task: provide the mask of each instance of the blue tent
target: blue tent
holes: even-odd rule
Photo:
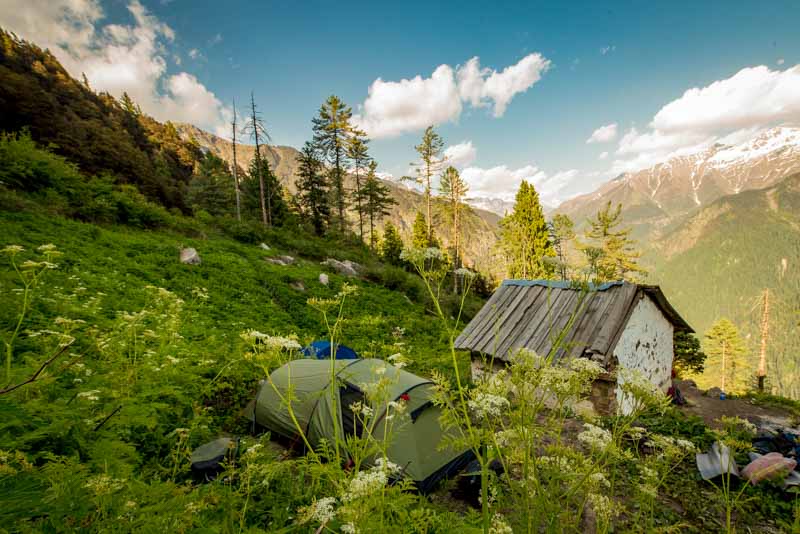
[[[331,357],[331,343],[328,341],[318,340],[303,348],[301,352],[308,358],[327,359]],[[336,348],[335,353],[335,359],[358,359],[358,356],[354,350],[339,343]]]

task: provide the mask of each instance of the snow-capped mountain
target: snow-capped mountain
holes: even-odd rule
[[[626,221],[638,228],[643,225],[649,230],[663,226],[682,216],[723,196],[771,186],[787,176],[800,171],[800,128],[778,127],[763,132],[749,141],[735,145],[716,144],[697,153],[675,157],[649,168],[631,173],[625,173],[603,185],[594,192],[576,197],[561,204],[556,211],[568,214],[578,221],[594,213],[607,202],[622,203]]]
[[[514,201],[503,200],[499,198],[483,197],[472,197],[465,200],[466,203],[473,207],[494,213],[502,217],[512,210],[514,205]]]

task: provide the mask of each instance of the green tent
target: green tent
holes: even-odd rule
[[[474,458],[472,451],[440,449],[443,433],[439,420],[441,409],[432,403],[434,386],[432,382],[397,368],[380,359],[333,360],[336,384],[331,384],[331,360],[301,359],[292,361],[271,373],[271,383],[265,382],[258,393],[254,409],[255,422],[284,437],[295,438],[298,433],[287,406],[281,399],[290,389],[293,397],[292,410],[299,426],[303,429],[312,447],[316,447],[323,438],[333,442],[337,426],[332,417],[331,404],[335,402],[340,438],[363,431],[350,410],[351,403],[365,400],[361,387],[365,384],[374,383],[383,375],[392,383],[388,398],[404,402],[411,421],[393,428],[388,454],[389,460],[403,468],[404,475],[414,480],[420,491],[427,492],[439,481],[456,473]],[[378,418],[373,431],[374,436],[382,436],[386,422],[385,412],[374,414]]]

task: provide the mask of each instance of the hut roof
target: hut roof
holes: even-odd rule
[[[542,280],[505,280],[455,341],[455,348],[480,352],[505,361],[513,349],[527,348],[541,355],[548,355],[554,346],[558,347],[556,357],[576,357],[586,355],[607,364],[630,315],[639,299],[648,295],[677,330],[694,331],[670,304],[658,286],[636,284],[619,281],[590,287],[588,291],[572,286],[568,283]]]

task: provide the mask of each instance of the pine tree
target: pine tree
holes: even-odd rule
[[[550,226],[551,238],[556,255],[559,261],[559,266],[558,270],[562,280],[567,280],[569,276],[569,254],[568,252],[570,244],[575,237],[574,227],[574,223],[567,215],[561,214],[556,214],[551,221]]]
[[[351,108],[345,105],[343,101],[333,94],[323,104],[319,110],[318,116],[312,120],[314,135],[314,142],[330,165],[330,181],[333,191],[335,208],[340,232],[344,233],[346,224],[345,213],[347,206],[347,198],[344,183],[347,155],[348,140],[352,133],[352,127],[350,123],[352,112]]]
[[[270,137],[265,127],[262,119],[255,103],[253,94],[251,91],[251,114],[245,129],[245,133],[249,134],[255,143],[255,152],[254,156],[255,172],[251,172],[251,177],[256,176],[259,181],[259,197],[263,225],[267,226],[271,226],[270,214],[273,212],[270,205],[273,197],[273,192],[268,189],[268,184],[265,184],[264,179],[269,173],[263,172],[261,168],[265,163],[261,154],[261,140],[265,140],[269,141]]]
[[[591,274],[595,282],[601,282],[621,280],[636,280],[647,272],[636,262],[641,255],[635,248],[635,242],[630,237],[631,228],[620,229],[616,228],[622,224],[621,209],[621,203],[613,210],[610,200],[604,209],[600,210],[594,219],[589,221],[590,226],[585,233],[586,243],[581,243],[581,248],[589,261]]]
[[[368,173],[364,184],[359,193],[360,199],[369,222],[370,238],[370,248],[374,249],[376,241],[375,230],[375,223],[379,222],[382,218],[390,213],[388,208],[397,203],[391,195],[390,189],[379,181],[375,173],[377,166],[376,161],[370,162]]]
[[[402,265],[402,261],[400,257],[404,247],[402,239],[397,229],[391,221],[387,221],[384,226],[384,232],[379,251],[382,258],[387,263],[398,266]]]
[[[230,187],[231,175],[228,165],[225,161],[209,152],[199,164],[196,172],[188,186],[187,195],[188,202],[194,211],[203,210],[213,215],[218,216],[230,215],[233,201],[233,193]]]
[[[501,229],[500,246],[506,257],[508,277],[513,278],[534,279],[551,277],[553,269],[544,258],[556,256],[549,234],[549,229],[544,217],[538,194],[532,184],[522,181],[515,199],[515,203],[512,213],[503,218],[500,223]]]
[[[412,228],[412,246],[415,248],[421,248],[438,247],[438,241],[432,229],[431,229],[429,234],[428,225],[425,215],[420,211],[418,211],[415,218]]]
[[[730,320],[723,318],[718,321],[706,332],[703,343],[703,350],[707,355],[703,377],[702,381],[719,387],[724,393],[741,393],[747,390],[752,378],[752,368],[749,361],[747,348],[736,327]]]
[[[414,147],[420,157],[420,161],[414,164],[417,174],[416,178],[403,177],[406,179],[410,179],[423,186],[426,206],[426,216],[428,241],[433,241],[432,188],[432,183],[433,177],[439,173],[444,163],[444,158],[442,155],[444,144],[443,140],[439,134],[435,132],[433,125],[426,128],[420,144]]]
[[[360,193],[368,168],[371,159],[368,153],[368,139],[364,133],[358,130],[353,130],[352,135],[348,140],[347,149],[347,156],[351,163],[351,171],[355,180],[355,188],[352,195],[355,202],[355,206],[359,222],[359,237],[363,242],[364,238],[364,207],[361,201]]]
[[[306,142],[298,159],[298,179],[296,183],[298,191],[298,201],[304,213],[310,220],[315,232],[319,236],[323,235],[330,219],[329,186],[325,174],[325,169],[319,157],[317,146],[310,142]]]
[[[277,178],[271,170],[269,163],[264,159],[259,159],[254,157],[250,163],[248,180],[243,185],[245,210],[254,215],[266,207],[270,210],[266,212],[266,219],[270,225],[281,225],[287,214],[288,208],[283,195],[283,189]],[[260,196],[263,191],[268,191],[267,203],[264,202],[265,197]]]
[[[701,373],[704,369],[705,361],[707,357],[701,348],[700,342],[694,334],[685,331],[675,330],[673,337],[673,351],[674,353],[673,366],[679,373]]]
[[[440,192],[445,202],[444,207],[444,211],[452,223],[451,230],[451,242],[453,266],[455,270],[461,267],[461,220],[464,212],[468,212],[471,209],[463,202],[469,188],[465,181],[461,178],[457,169],[451,166],[449,166],[442,175],[440,185]],[[458,293],[458,276],[454,276],[454,292]]]

